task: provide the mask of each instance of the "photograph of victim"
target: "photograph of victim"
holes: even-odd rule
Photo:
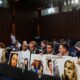
[[[30,70],[38,74],[38,75],[40,79],[43,73],[43,67],[42,60],[42,56],[37,54],[36,56],[36,54],[32,54],[31,57],[31,59]]]

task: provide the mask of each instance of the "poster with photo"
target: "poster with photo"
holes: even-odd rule
[[[79,58],[75,57],[71,58],[73,59],[76,69],[77,79],[74,80],[80,80],[80,56]]]
[[[0,48],[0,64],[2,61],[2,55],[4,51],[5,50]]]
[[[52,55],[53,56],[49,55],[44,55],[43,58],[43,74],[49,75],[52,76],[60,77],[61,79],[62,80],[80,80],[80,58],[67,56],[64,56],[60,57],[62,56],[58,56]]]
[[[76,57],[72,57],[66,56],[68,57],[64,56],[62,58],[58,58],[57,60],[60,74],[61,79],[64,80],[80,80],[79,76],[78,69],[76,62],[77,62],[77,58]]]
[[[57,66],[59,74],[59,76],[62,76],[64,68],[64,64],[66,60],[71,59],[73,58],[69,57],[65,57],[67,56],[60,57],[62,56],[57,56],[53,55],[52,57],[53,63],[55,60],[55,65]]]
[[[59,77],[63,80],[80,80],[79,75],[80,77],[80,69],[78,68],[80,68],[77,64],[78,59],[77,58],[77,57],[64,56],[60,57],[62,56],[48,55],[43,55],[43,60],[42,58],[43,66],[43,74],[46,74],[47,75]]]
[[[53,65],[53,76],[60,77],[60,73],[58,63],[58,59],[61,57],[53,55],[52,57]]]
[[[78,80],[77,77],[77,71],[74,61],[70,59],[69,59],[65,61],[63,70],[62,79],[63,80]]]
[[[9,58],[9,63],[8,61],[9,66],[14,67],[18,67],[18,52],[11,52]]]
[[[18,67],[21,68],[23,69],[21,70],[26,70],[24,69],[29,70],[30,66],[29,67],[30,63],[30,54],[25,51],[19,51],[17,52],[18,54]]]
[[[23,62],[20,63],[19,61],[18,67],[21,68],[22,68],[22,72],[24,72],[24,70],[29,70],[29,66],[30,62],[28,59],[29,58],[24,58]]]
[[[40,77],[42,75],[43,71],[42,56],[38,54],[31,54],[31,60],[30,69],[34,72],[38,74]]]
[[[52,55],[43,55],[43,60],[42,58],[43,66],[43,74],[53,76],[53,66]]]

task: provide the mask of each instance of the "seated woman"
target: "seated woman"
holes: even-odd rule
[[[18,61],[18,54],[16,53],[11,53],[10,57],[9,66],[13,67],[17,67]]]
[[[77,77],[76,67],[74,63],[75,62],[73,62],[69,60],[67,60],[64,65],[64,72],[62,76],[62,80],[78,80]]]

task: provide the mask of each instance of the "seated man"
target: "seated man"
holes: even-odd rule
[[[23,63],[25,64],[27,64],[23,62],[25,61],[23,60],[28,59],[29,62],[30,58],[30,52],[27,47],[27,45],[22,45],[22,50],[19,54],[19,63],[20,65],[19,66],[23,64]]]
[[[79,57],[80,55],[80,41],[78,41],[75,46],[75,48],[77,52],[76,53],[77,57]]]
[[[15,45],[12,50],[15,51],[20,51],[21,45],[19,42],[16,42]]]
[[[46,52],[46,48],[47,42],[46,40],[42,40],[40,44],[41,44],[41,50],[40,51],[44,54]]]
[[[49,54],[55,55],[54,48],[53,49],[53,44],[50,42],[48,42],[47,44],[47,48],[46,51],[47,49],[46,53]]]
[[[22,43],[22,45],[27,45],[27,41],[25,39]]]
[[[29,49],[32,54],[37,54],[41,53],[41,52],[37,50],[36,46],[36,42],[35,41],[31,41],[29,44]]]
[[[73,56],[69,51],[68,45],[66,44],[60,44],[59,49],[59,51],[58,55],[63,56]]]

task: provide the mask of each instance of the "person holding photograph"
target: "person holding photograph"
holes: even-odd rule
[[[31,41],[29,44],[29,49],[31,54],[37,54],[41,53],[37,48],[37,43],[35,41]]]
[[[30,51],[28,50],[28,46],[26,45],[22,45],[22,51],[20,51],[19,56],[19,65],[24,63],[25,58],[27,58],[29,62],[30,58]]]
[[[56,55],[61,56],[69,56],[76,57],[70,53],[69,48],[67,44],[60,44],[59,47],[59,53]]]
[[[78,80],[77,77],[76,67],[74,63],[75,62],[73,62],[69,60],[67,60],[64,65],[64,72],[62,76],[62,80]]]
[[[18,54],[16,53],[11,53],[10,59],[9,66],[13,67],[17,67],[18,59]]]

